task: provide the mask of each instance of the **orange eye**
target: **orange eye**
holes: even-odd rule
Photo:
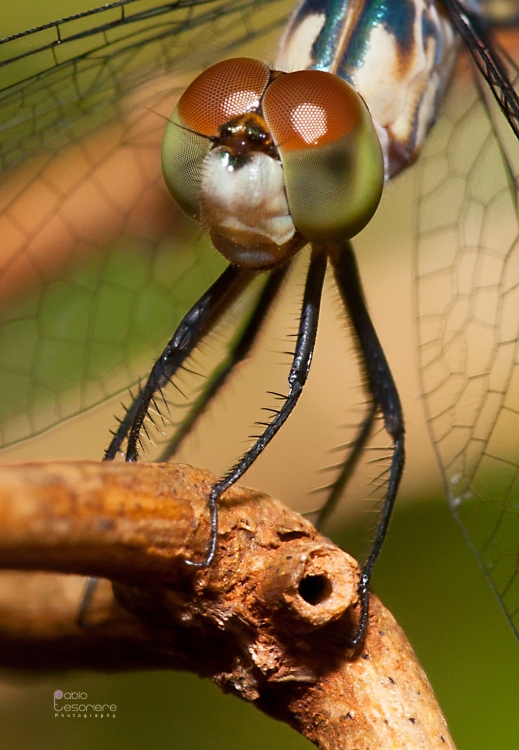
[[[287,74],[273,81],[265,93],[262,104],[264,116],[277,147],[283,167],[288,204],[294,225],[305,239],[315,242],[341,241],[357,234],[371,218],[380,200],[384,177],[383,157],[376,130],[366,105],[353,87],[338,77],[323,71],[304,70]]]
[[[248,58],[234,58],[217,63],[197,77],[180,98],[177,107],[178,114],[186,127],[205,136],[216,135],[219,127],[233,117],[259,107],[260,99],[269,81],[270,71],[264,63]]]
[[[353,88],[338,77],[322,71],[305,70],[294,72],[280,77],[270,85],[263,99],[263,112],[270,130],[277,145],[286,153],[297,150],[312,148],[335,142],[352,131],[362,122],[363,116],[362,104]]]

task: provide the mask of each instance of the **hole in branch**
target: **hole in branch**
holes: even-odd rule
[[[301,597],[308,603],[315,606],[321,603],[331,595],[332,591],[332,585],[328,578],[324,575],[308,575],[300,581],[298,590]]]

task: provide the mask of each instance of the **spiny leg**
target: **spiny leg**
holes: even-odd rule
[[[128,435],[128,444],[126,454],[126,461],[137,461],[140,435],[150,404],[156,393],[163,389],[204,337],[253,278],[256,272],[229,265],[218,279],[202,296],[184,317],[159,358],[153,367],[146,383],[128,410],[105,453],[104,460],[112,460],[120,449],[123,441]]]
[[[254,277],[254,272],[229,265],[216,281],[193,306],[180,323],[175,333],[154,366],[145,386],[134,400],[120,424],[104,456],[104,460],[113,460],[130,431],[129,444],[126,455],[126,460],[137,461],[137,448],[141,428],[151,402],[156,392],[166,386],[176,372],[197,345]],[[97,578],[88,578],[77,618],[78,623],[82,628],[87,626],[86,618],[95,592]]]
[[[228,351],[224,359],[211,375],[202,391],[177,429],[175,433],[159,457],[158,461],[168,461],[175,454],[183,440],[191,431],[199,418],[227,381],[237,365],[247,358],[261,331],[267,316],[285,278],[291,264],[287,264],[283,268],[270,273],[268,280],[264,286],[246,323],[230,343]]]
[[[284,403],[259,438],[234,467],[212,488],[208,502],[211,522],[211,533],[208,554],[202,562],[185,561],[189,564],[198,567],[205,567],[211,564],[216,550],[218,527],[218,513],[217,502],[221,495],[244,474],[272,439],[289,416],[296,404],[308,377],[316,337],[321,299],[327,260],[326,250],[322,248],[313,248],[305,286],[296,345],[288,379],[289,387],[289,394],[283,397]]]
[[[402,409],[398,392],[381,345],[367,309],[353,248],[349,241],[328,249],[333,266],[338,287],[353,325],[365,366],[369,388],[382,413],[385,427],[393,442],[393,452],[385,497],[372,548],[367,560],[362,569],[359,590],[361,605],[361,615],[357,632],[351,641],[352,645],[358,645],[363,639],[369,616],[369,585],[374,566],[378,558],[387,532],[403,470],[405,457],[404,438],[405,433]]]
[[[334,511],[343,494],[344,490],[356,467],[371,434],[376,415],[378,411],[378,404],[374,398],[369,404],[369,408],[361,423],[353,440],[349,446],[349,452],[342,464],[338,475],[329,488],[329,493],[323,505],[318,512],[315,523],[316,529],[321,529]]]

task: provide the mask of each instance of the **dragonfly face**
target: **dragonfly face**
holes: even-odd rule
[[[499,200],[514,212],[514,143],[501,134],[503,121],[490,100],[470,99],[457,110],[449,99],[440,120],[444,140],[438,145],[434,132],[421,167],[420,199],[425,219],[419,223],[419,284],[424,300],[428,286],[438,306],[420,308],[422,370],[432,432],[455,508],[511,619],[516,616],[517,544],[515,537],[517,442],[505,449],[500,441],[504,416],[514,415],[517,329],[501,322],[512,318],[517,229],[499,230]],[[254,63],[253,82],[236,90],[253,92],[249,100],[210,123],[197,121],[198,110],[185,103],[198,91],[193,83],[167,129],[164,161],[182,165],[166,173],[169,190],[184,211],[202,222],[225,257],[250,269],[280,267],[307,240],[322,244],[353,236],[374,211],[380,194],[380,157],[370,148],[373,172],[361,170],[360,176],[369,175],[369,201],[344,219],[342,199],[338,211],[329,198],[310,207],[299,187],[310,172],[312,201],[326,195],[320,186],[329,179],[321,148],[333,150],[339,141],[339,156],[350,153],[341,133],[331,143],[320,144],[317,134],[303,147],[300,130],[285,131],[287,119],[267,112],[269,95],[288,107],[285,83],[303,74],[294,72],[274,78],[263,63]],[[338,87],[348,84],[359,91],[372,116],[381,149],[387,179],[415,160],[424,145],[459,46],[451,19],[463,20],[463,7],[451,0],[439,7],[426,3],[314,2],[303,4],[289,23],[276,69],[314,68],[304,74],[337,75]],[[120,361],[114,354],[120,341],[100,327],[99,320],[111,317],[99,292],[100,282],[109,287],[111,278],[96,271],[77,281],[66,312],[56,315],[58,299],[65,297],[52,276],[34,272],[35,242],[52,223],[50,218],[67,216],[66,202],[76,185],[63,192],[39,224],[30,225],[3,266],[0,282],[6,290],[22,266],[30,266],[39,296],[36,303],[20,300],[2,313],[2,362],[5,399],[3,425],[4,445],[24,439],[122,389],[142,371],[142,361],[131,369],[132,347],[120,344]],[[16,83],[6,78],[2,111],[6,113],[2,165],[5,171],[22,157],[53,153],[62,138],[74,143],[81,133],[112,117],[116,90],[145,80],[137,62],[131,76],[124,77],[125,64],[175,34],[174,26],[138,26],[154,16],[153,11],[131,20],[131,2],[126,15],[114,23],[119,36],[112,50],[109,41],[70,61],[51,60],[47,73],[32,71]],[[269,188],[252,202],[243,198],[243,186],[227,181],[241,159],[249,163],[247,181],[256,167]],[[193,16],[184,27],[193,34],[211,28],[223,3],[192,3]],[[475,129],[468,113],[480,107],[482,118],[491,116],[493,125],[474,145],[474,157],[467,156],[460,171],[455,153],[465,153]],[[505,463],[511,474],[496,492],[481,473],[490,454]],[[54,379],[56,351],[65,341],[82,354],[75,369],[68,351],[62,359],[75,374],[64,381]],[[185,274],[185,257],[164,285],[173,290],[183,285],[202,294],[205,282]],[[34,343],[13,363],[19,332],[29,321]],[[78,291],[92,301],[89,314],[70,330],[71,310],[80,307]],[[494,293],[496,317],[480,315],[482,295]],[[13,235],[20,225],[19,217],[7,202],[3,217]],[[131,312],[137,308],[132,295],[139,282],[132,280],[121,299]],[[62,24],[59,44],[45,48],[55,56],[67,49],[66,24]],[[59,111],[39,110],[45,91],[60,102]],[[40,162],[26,186],[38,179],[55,186]],[[515,120],[512,92],[501,88],[510,120]],[[180,297],[172,328],[193,301]],[[500,164],[498,184],[486,178],[489,162]],[[383,47],[392,63],[381,67],[374,53]],[[461,284],[462,267],[473,269],[469,289]],[[485,362],[468,354],[484,349],[494,353]],[[217,57],[234,53],[233,44],[217,46]],[[460,311],[473,288],[478,302],[467,302],[464,319]],[[309,104],[306,94],[289,112],[294,113]],[[113,67],[98,65],[100,47]],[[41,116],[41,132],[32,126],[35,111]],[[61,397],[72,390],[74,396],[66,407]],[[489,268],[494,260],[492,277],[473,268]],[[88,23],[104,28],[100,14]],[[469,373],[452,396],[461,372]],[[207,67],[204,55],[191,65]],[[458,152],[451,143],[463,132]],[[74,224],[79,244],[88,243]],[[88,147],[91,173],[97,164]],[[439,167],[439,178],[429,170],[435,161]],[[160,242],[153,236],[149,242],[155,252]],[[468,215],[477,216],[477,223],[463,223]],[[454,180],[460,189],[441,189]],[[144,34],[142,41],[131,38],[136,30]],[[320,115],[311,121],[318,134]],[[301,139],[295,148],[290,144],[294,134]],[[173,60],[181,69],[184,54]],[[249,5],[234,3],[238,13]],[[131,316],[125,330],[136,328]],[[496,85],[494,69],[486,75]],[[18,56],[6,50],[7,62]],[[448,126],[454,140],[446,144]],[[364,137],[373,144],[373,129]],[[419,57],[425,66],[416,74]],[[186,145],[193,160],[185,161]],[[489,240],[489,226],[498,242]],[[232,102],[232,90],[222,98]],[[111,76],[103,83],[101,70]],[[31,387],[21,391],[26,378]],[[253,122],[244,115],[263,118]],[[346,179],[340,169],[339,185]]]
[[[353,87],[334,75],[320,71],[302,71],[283,75],[254,60],[242,58],[225,61],[208,69],[191,84],[179,101],[165,135],[162,160],[166,183],[174,199],[187,214],[202,221],[211,232],[213,243],[231,263],[255,269],[272,268],[285,263],[307,242],[333,242],[351,238],[361,230],[372,217],[381,197],[384,171],[381,147],[367,108]]]

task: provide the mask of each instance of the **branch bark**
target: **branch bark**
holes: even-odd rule
[[[375,596],[371,597],[369,626],[365,642],[355,653],[347,648],[347,637],[354,629],[358,613],[356,561],[316,532],[309,522],[261,492],[233,486],[220,501],[220,530],[215,564],[203,570],[184,563],[205,558],[210,526],[205,502],[216,477],[184,465],[77,462],[0,466],[0,568],[73,574],[69,576],[13,572],[0,574],[0,664],[11,668],[37,670],[89,667],[102,670],[148,668],[183,669],[208,677],[224,689],[250,701],[275,718],[285,721],[323,750],[349,748],[371,750],[394,747],[412,750],[454,747],[433,692],[401,629]],[[76,622],[83,581],[77,574],[106,578],[91,608],[87,629]]]

